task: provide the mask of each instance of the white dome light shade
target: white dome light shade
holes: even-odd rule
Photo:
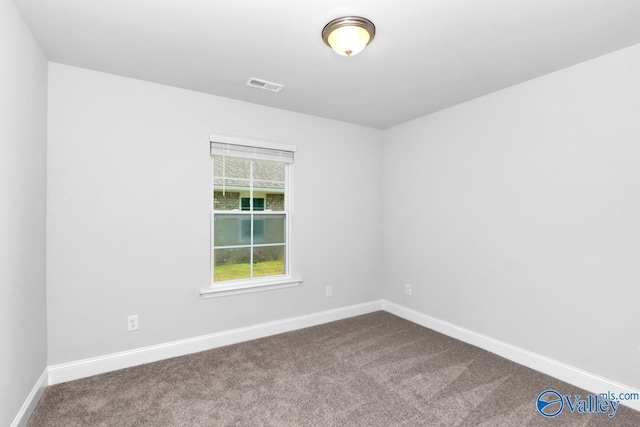
[[[343,56],[353,56],[360,52],[373,40],[375,33],[375,27],[372,22],[364,18],[358,17],[344,17],[333,20],[325,26],[322,32],[322,36],[325,43],[329,46],[337,53]]]
[[[328,43],[336,53],[345,56],[355,55],[363,50],[369,42],[370,38],[369,33],[364,28],[355,26],[346,26],[335,29],[329,36]]]

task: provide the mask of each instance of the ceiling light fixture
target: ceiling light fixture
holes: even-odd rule
[[[322,37],[325,43],[333,49],[337,53],[344,56],[352,56],[357,54],[363,50],[373,39],[375,35],[375,26],[371,21],[365,18],[354,16],[348,16],[335,19],[327,24],[322,31]]]

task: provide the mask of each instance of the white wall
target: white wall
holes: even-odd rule
[[[389,129],[383,135],[384,202],[383,227],[385,298],[426,314],[640,389],[639,348],[640,296],[640,45],[635,46]],[[403,295],[403,283],[413,283],[413,297]]]
[[[379,225],[381,133],[377,130],[57,64],[50,64],[49,91],[47,263],[49,346],[49,365],[57,364],[368,301],[379,298],[381,291],[381,239]],[[295,144],[298,148],[295,161],[294,226],[295,275],[305,279],[301,287],[202,300],[198,290],[209,283],[209,235],[210,163],[208,134],[223,134]],[[140,331],[127,333],[126,320],[131,313],[140,315]],[[333,284],[333,298],[324,298],[324,285]]]
[[[12,423],[46,366],[45,217],[46,184],[45,179],[46,137],[46,100],[47,68],[46,60],[11,0],[0,0],[0,158],[0,392],[0,425],[7,426]]]

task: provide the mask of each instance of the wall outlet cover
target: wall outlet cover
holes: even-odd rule
[[[139,322],[138,315],[130,315],[132,316],[128,316],[128,331],[133,331],[138,330],[139,326]]]

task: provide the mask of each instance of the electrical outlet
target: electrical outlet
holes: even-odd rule
[[[325,290],[326,296],[327,297],[332,297],[333,293],[332,286],[330,285],[328,286],[326,286],[326,292]]]
[[[412,295],[412,285],[410,284],[405,284],[405,294],[408,295]]]
[[[139,329],[139,322],[138,315],[130,315],[132,316],[128,316],[128,331],[134,331]]]

